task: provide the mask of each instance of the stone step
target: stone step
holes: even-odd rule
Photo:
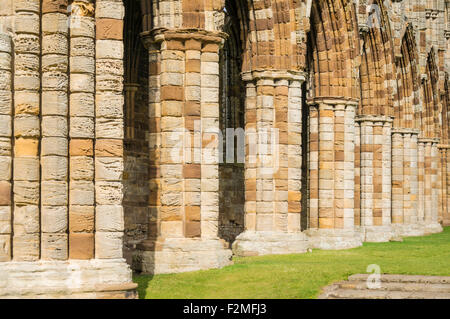
[[[335,283],[325,288],[318,299],[450,299],[450,277],[438,276],[393,275],[382,275],[379,277],[380,281],[380,287],[370,289],[367,284],[367,280],[370,275],[366,274],[357,274],[349,277],[347,281],[343,281]]]
[[[344,282],[338,283],[339,288],[343,289],[364,290],[394,291],[413,292],[437,292],[450,293],[450,284],[432,283],[420,283],[412,282],[414,283],[396,282],[380,282],[380,287],[373,289],[369,288],[366,281],[348,281]]]
[[[332,291],[327,294],[326,298],[321,297],[321,299],[450,299],[450,293],[428,292],[417,292],[395,291],[371,290],[361,290],[341,289],[337,289]]]
[[[379,276],[381,282],[392,282],[415,283],[422,283],[443,284],[450,284],[450,276],[433,276],[411,275],[399,275],[383,274]],[[370,274],[357,274],[349,277],[348,280],[351,281],[366,281]]]

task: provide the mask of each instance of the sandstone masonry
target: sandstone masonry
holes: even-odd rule
[[[400,236],[415,236],[439,232],[450,223],[449,79],[450,1],[314,0],[94,0],[0,0],[0,297],[136,297],[131,271],[156,274],[220,268],[231,263],[231,256],[302,253],[311,248],[342,249],[360,246],[364,242],[385,242]]]

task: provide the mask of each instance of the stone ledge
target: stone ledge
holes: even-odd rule
[[[435,234],[435,233],[439,233],[443,231],[443,229],[442,225],[436,222],[437,223],[425,224],[424,231],[424,235]]]
[[[253,256],[275,254],[287,254],[302,253],[306,252],[309,247],[307,236],[303,233],[299,232],[293,233],[289,233],[266,231],[246,231],[239,235],[233,245],[233,251],[236,256]]]
[[[422,223],[419,223],[415,224],[392,224],[392,228],[393,234],[396,237],[404,237],[423,236],[425,233],[425,225]]]
[[[101,260],[95,260],[46,261],[32,262],[12,262],[0,263],[0,298],[114,298],[137,298],[136,291],[137,285],[132,282],[132,273],[130,268],[123,259]]]
[[[392,228],[395,236],[405,237],[420,236],[428,235],[442,232],[443,230],[442,226],[438,223],[427,223],[422,222],[415,224],[392,224]]]
[[[231,264],[232,253],[230,249],[226,248],[226,243],[222,240],[195,238],[172,238],[170,239],[148,240],[138,246],[138,248],[133,255],[133,269],[141,272],[144,274],[160,274],[177,273],[220,268]]]
[[[393,230],[391,226],[360,226],[359,229],[362,234],[364,243],[365,242],[388,242],[392,239],[394,235]]]
[[[308,236],[311,248],[314,248],[328,250],[339,250],[353,248],[357,247],[362,246],[363,238],[363,234],[357,230],[349,229],[310,229],[305,231]]]

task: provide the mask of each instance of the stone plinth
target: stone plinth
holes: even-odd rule
[[[310,247],[312,248],[330,250],[335,250],[348,249],[357,247],[362,246],[363,238],[363,234],[357,230],[351,229],[309,229],[304,232],[308,237]]]
[[[138,245],[133,257],[133,269],[140,271],[145,274],[158,274],[177,273],[210,269],[223,267],[231,264],[232,251],[227,248],[227,243],[221,239],[189,238],[167,238],[154,241],[148,240]]]
[[[109,260],[81,260],[59,261],[19,262],[12,262],[0,263],[0,298],[118,298],[137,298],[136,288],[137,284],[132,283],[132,272],[124,259],[113,259]]]
[[[238,256],[253,256],[275,254],[287,254],[302,253],[306,252],[309,247],[307,236],[303,233],[299,232],[291,233],[286,233],[270,231],[246,231],[239,235],[233,245],[233,253]]]
[[[393,237],[394,236],[394,232],[391,225],[387,225],[385,226],[368,226],[360,227],[360,230],[363,237],[363,241],[366,242],[386,242],[390,241]]]

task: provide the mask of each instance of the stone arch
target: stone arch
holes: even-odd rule
[[[394,127],[409,128],[418,128],[417,122],[420,99],[419,96],[419,82],[420,84],[418,68],[418,53],[412,24],[408,25],[405,31],[401,44],[401,55],[397,60],[397,80],[398,82],[397,95],[394,107],[394,113],[395,117],[394,122]]]
[[[371,19],[368,23],[366,32],[363,32],[363,38],[362,57],[360,69],[361,100],[358,113],[365,115],[382,115],[393,116],[393,75],[395,71],[393,42],[393,38],[390,24],[384,4],[379,0],[375,0],[372,5],[376,5],[375,16],[372,12],[368,12]]]
[[[357,83],[357,69],[360,63],[359,55],[360,51],[359,47],[358,30],[355,7],[352,1],[343,0],[339,1],[322,0],[313,2],[311,10],[310,25],[308,44],[309,48],[308,53],[309,67],[312,72],[312,77],[311,81],[312,89],[312,97],[343,97],[359,99],[359,86]]]

